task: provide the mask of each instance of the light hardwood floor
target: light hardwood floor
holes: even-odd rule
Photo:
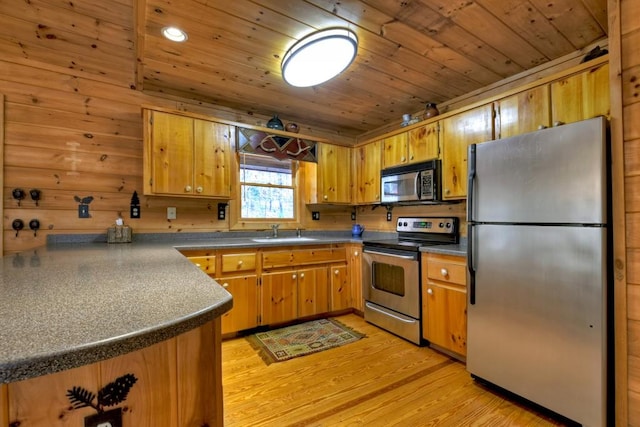
[[[341,322],[367,335],[364,339],[341,347],[267,366],[243,337],[222,342],[223,361],[224,415],[226,427],[271,426],[488,426],[555,426],[564,424],[485,387],[475,382],[465,370],[464,364],[428,348],[416,346],[367,323],[359,316],[350,314],[338,317]]]

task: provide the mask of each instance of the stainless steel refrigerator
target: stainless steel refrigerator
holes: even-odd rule
[[[468,338],[467,369],[475,377],[490,382],[585,426],[607,426],[607,291],[609,279],[608,252],[608,163],[605,118],[597,118],[470,146],[468,153],[469,170],[467,210],[468,230]]]

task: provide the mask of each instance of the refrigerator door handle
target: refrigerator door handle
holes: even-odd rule
[[[468,171],[467,206],[467,221],[474,221],[473,208],[473,199],[475,187],[476,169],[476,144],[471,144],[468,149]]]
[[[473,249],[474,245],[473,240],[473,224],[469,223],[467,227],[467,265],[469,276],[469,305],[475,305],[476,293],[475,272],[473,254]]]
[[[475,187],[476,167],[476,144],[471,144],[468,149],[468,172],[467,205],[467,219],[468,223],[467,242],[467,266],[469,274],[469,304],[475,305],[475,273],[473,255],[473,222],[474,218],[473,211],[473,199]]]

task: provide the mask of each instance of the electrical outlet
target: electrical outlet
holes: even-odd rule
[[[130,207],[130,218],[135,219],[139,219],[140,217],[140,206],[132,205]]]
[[[89,209],[89,205],[87,204],[80,204],[78,207],[78,214],[79,218],[90,218]]]
[[[354,221],[356,220],[356,213],[357,212],[353,211],[351,213],[351,220]]]
[[[177,217],[177,211],[176,207],[167,207],[167,219],[170,220],[175,220]]]
[[[386,215],[386,220],[388,221],[392,221],[392,212],[388,211]]]
[[[312,211],[312,220],[320,220],[320,212],[316,211]]]
[[[226,215],[226,208],[227,204],[223,203],[218,203],[217,207],[218,209],[218,220],[224,220]]]

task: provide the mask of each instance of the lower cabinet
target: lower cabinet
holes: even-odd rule
[[[464,257],[436,254],[422,253],[422,316],[423,320],[422,329],[423,338],[427,340],[433,345],[461,356],[466,356],[466,308],[467,304],[466,277],[466,261]]]
[[[233,308],[222,316],[222,334],[226,334],[236,332],[241,330],[253,328],[259,325],[259,295],[258,278],[256,274],[251,274],[244,276],[216,278],[216,280],[234,297]]]
[[[301,318],[354,308],[362,311],[360,244],[336,245],[278,247],[259,249],[251,248],[232,250],[227,249],[191,250],[181,252],[213,278],[233,296],[233,308],[222,316],[222,334],[229,334],[263,325],[269,325],[293,321]]]
[[[346,264],[342,264],[340,265],[332,265],[329,269],[329,278],[331,290],[331,302],[330,307],[331,311],[335,311],[348,309],[352,307],[351,302],[351,287],[349,270]]]

